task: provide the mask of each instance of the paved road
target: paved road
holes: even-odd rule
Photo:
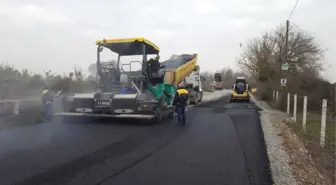
[[[258,185],[267,184],[272,184],[266,151],[258,113],[252,104],[227,104],[228,96],[216,101],[208,103],[190,110],[188,114],[186,127],[176,125],[172,123],[152,126],[105,124],[52,124],[53,132],[43,135],[46,128],[52,126],[43,124],[37,127],[17,129],[0,135],[0,184],[37,185],[65,185],[69,184],[90,185],[100,184],[105,185],[129,185],[133,184],[146,185],[181,185],[216,184],[243,185],[254,184]],[[22,138],[12,138],[20,134]],[[23,137],[26,141],[19,144]],[[33,148],[30,143],[34,143]]]

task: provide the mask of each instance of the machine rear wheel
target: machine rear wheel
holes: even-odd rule
[[[161,116],[156,117],[151,120],[150,119],[150,124],[154,124],[152,125],[157,124],[162,124],[166,121],[165,120],[163,115],[159,115]]]
[[[174,116],[174,109],[173,109],[170,111],[169,112],[167,115],[166,120],[165,118],[164,123],[169,123],[173,120]]]
[[[203,97],[203,93],[200,93],[200,97],[198,101],[198,102],[202,102]]]
[[[198,92],[195,97],[195,100],[191,103],[194,105],[196,105],[198,101],[199,97]]]
[[[164,118],[164,111],[163,113],[161,109],[161,111],[157,110],[158,111],[154,112],[154,115],[156,115],[154,118],[149,121],[151,125],[152,123],[153,125],[155,124],[159,124],[163,122]]]

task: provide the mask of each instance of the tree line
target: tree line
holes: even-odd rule
[[[287,85],[284,89],[283,97],[287,92],[296,93],[299,95],[304,95],[309,97],[308,102],[311,108],[315,107],[319,110],[322,98],[328,99],[330,106],[335,113],[335,83],[333,84],[322,78],[321,74],[327,66],[324,56],[325,50],[317,41],[314,37],[302,29],[298,25],[292,24],[290,25],[288,31],[287,51],[286,48],[286,26],[281,24],[274,29],[248,41],[244,44],[241,45],[242,52],[237,62],[241,69],[251,77],[259,88],[259,94],[262,99],[267,100],[272,99],[272,90],[276,89],[280,90],[280,79],[284,77],[287,79]],[[289,69],[286,71],[281,71],[281,64],[288,63]],[[284,107],[286,101],[281,101],[279,106]]]
[[[11,65],[7,64],[0,64],[0,99],[26,98],[39,96],[41,92],[44,88],[49,88],[55,91],[63,90],[65,92],[82,92],[93,87],[94,86],[90,76],[85,77],[82,71],[79,67],[75,66],[72,71],[68,73],[60,74],[55,73],[51,70],[45,71],[41,74],[34,73],[30,72],[26,69],[20,70],[17,69]]]

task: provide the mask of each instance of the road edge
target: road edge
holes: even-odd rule
[[[296,185],[298,184],[294,175],[292,167],[290,165],[290,156],[284,147],[284,140],[273,125],[271,121],[271,116],[272,112],[265,110],[269,108],[267,104],[263,102],[256,99],[255,96],[251,95],[251,101],[262,110],[259,111],[260,115],[261,126],[263,131],[265,143],[266,148],[269,160],[270,167],[272,179],[275,185]]]

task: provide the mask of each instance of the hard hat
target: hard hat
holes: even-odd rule
[[[42,96],[43,95],[49,92],[49,90],[45,90],[42,92]]]

